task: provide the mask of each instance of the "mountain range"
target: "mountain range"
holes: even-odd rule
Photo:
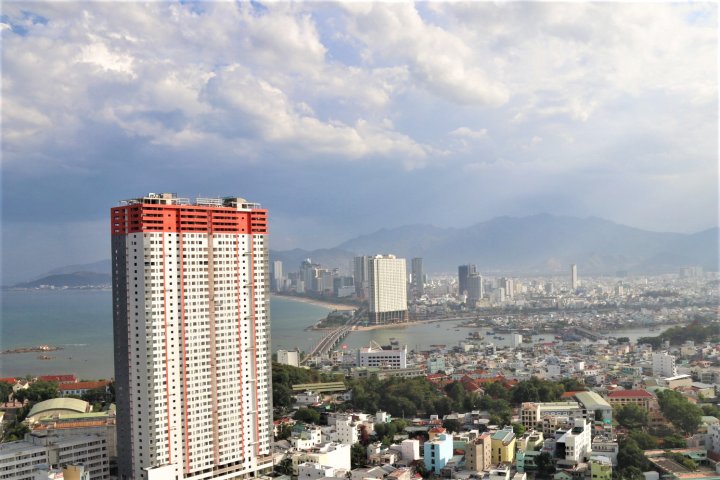
[[[301,262],[307,258],[328,268],[336,267],[346,274],[351,273],[353,257],[360,255],[393,254],[402,258],[423,257],[425,272],[455,272],[458,265],[470,263],[477,265],[480,272],[491,274],[561,274],[567,272],[570,264],[576,263],[581,274],[615,274],[618,270],[634,274],[676,273],[683,266],[701,266],[707,271],[718,271],[719,257],[719,228],[713,228],[693,234],[646,231],[594,217],[584,218],[540,214],[526,217],[499,217],[464,228],[442,228],[430,225],[413,225],[381,230],[354,238],[331,248],[312,250],[295,249],[284,251],[270,250],[271,260],[282,260],[284,273],[297,270]],[[48,272],[46,276],[34,280],[31,284],[76,285],[84,280],[106,284],[110,273],[110,260],[87,264],[67,266]],[[87,273],[102,274],[93,278]]]
[[[643,274],[676,273],[680,267],[691,265],[701,266],[708,271],[717,271],[719,260],[719,229],[714,228],[693,234],[654,232],[631,227],[594,217],[584,218],[541,214],[525,217],[500,217],[463,228],[441,228],[430,225],[412,225],[382,230],[346,241],[334,248],[310,251],[296,249],[289,251],[271,251],[271,258],[283,261],[285,271],[296,270],[303,259],[308,258],[321,265],[344,267],[349,266],[353,256],[391,253],[402,258],[423,257],[425,272],[455,272],[458,265],[469,263],[476,264],[480,272],[518,274],[552,274],[566,272],[572,263],[577,264],[581,272],[592,274],[613,274],[619,271]]]

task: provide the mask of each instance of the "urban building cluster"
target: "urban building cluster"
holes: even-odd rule
[[[555,480],[610,480],[619,465],[621,439],[628,433],[618,426],[617,414],[631,408],[643,411],[652,427],[672,427],[659,399],[668,391],[693,404],[717,402],[720,385],[720,343],[705,340],[661,341],[656,345],[602,332],[630,322],[653,330],[664,324],[685,324],[700,317],[717,326],[717,281],[693,267],[677,275],[643,279],[579,279],[577,265],[571,265],[566,280],[482,276],[474,264],[459,266],[457,277],[428,279],[421,258],[412,258],[408,275],[406,260],[389,254],[355,257],[352,277],[304,260],[298,272],[284,274],[282,263],[269,261],[267,210],[240,197],[184,199],[170,193],[152,194],[122,202],[110,212],[113,285],[114,382],[82,382],[69,375],[31,379],[1,379],[12,386],[11,403],[2,406],[8,417],[22,414],[22,439],[0,444],[0,479],[171,480],[189,479],[408,480],[422,476],[466,479],[521,480],[551,471]],[[292,384],[291,408],[273,405],[269,298],[270,290],[327,293],[368,303],[360,318],[350,318],[308,359],[296,350],[275,351],[278,364],[315,369],[335,381]],[[509,389],[525,380],[571,380],[581,389],[565,392],[559,401],[521,401],[513,406],[506,422],[488,410],[471,408],[441,415],[427,412],[405,418],[398,432],[387,407],[367,413],[346,408],[357,393],[346,385],[374,377],[422,378],[431,391],[446,396],[446,387],[456,385],[479,398],[489,396],[493,388]],[[687,448],[670,452],[649,450],[644,453],[653,468],[647,479],[713,479],[720,475],[720,419],[705,414],[697,427],[682,438]],[[407,324],[418,320],[437,321],[438,341],[429,348],[413,348],[391,338],[387,346],[374,342],[353,352],[337,347],[337,340],[362,324],[368,328]],[[28,402],[21,390],[30,391],[37,382],[57,382],[56,398]],[[442,320],[464,320],[452,330],[468,332],[460,341],[443,341],[449,329]],[[97,408],[82,398],[94,392],[112,395],[114,402]],[[699,465],[696,471],[683,467],[683,457]],[[377,432],[394,432],[381,438]]]

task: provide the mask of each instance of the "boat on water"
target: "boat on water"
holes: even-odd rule
[[[399,340],[393,337],[392,337],[388,340],[390,341],[390,345],[395,346],[399,345]]]
[[[489,331],[485,333],[487,334],[486,335],[490,336],[495,335],[495,332],[493,331]]]

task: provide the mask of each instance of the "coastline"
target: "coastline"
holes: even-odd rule
[[[347,311],[352,310],[356,310],[360,307],[344,304],[340,304],[327,301],[313,299],[305,297],[294,296],[272,293],[271,295],[276,297],[318,306],[340,311],[340,310]]]

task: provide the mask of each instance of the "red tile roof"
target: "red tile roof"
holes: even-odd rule
[[[11,384],[15,384],[17,380],[14,378],[9,377],[5,378],[0,378],[0,382],[5,383]]]
[[[100,388],[105,387],[110,384],[110,381],[101,380],[103,381],[74,382],[76,383],[63,383],[58,386],[60,391],[83,390],[88,390]]]
[[[613,392],[608,395],[609,398],[651,398],[654,396],[645,390],[618,390]]]
[[[45,381],[65,383],[73,382],[77,382],[78,380],[76,376],[72,374],[66,374],[64,375],[47,375],[38,377],[38,380]]]

